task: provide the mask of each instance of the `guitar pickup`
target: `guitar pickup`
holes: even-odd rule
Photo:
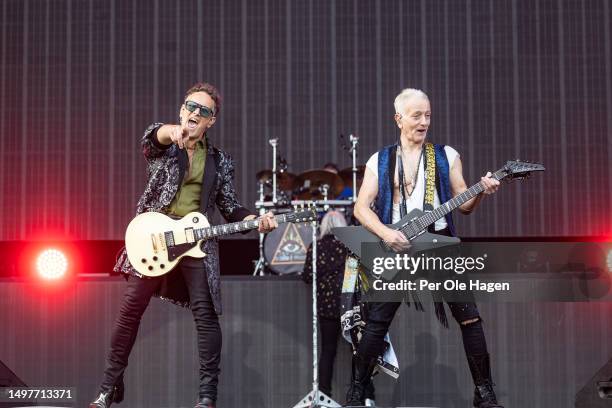
[[[171,247],[175,245],[174,236],[172,231],[167,231],[169,232],[164,232],[165,242],[165,243],[167,247]]]
[[[186,242],[191,243],[195,242],[194,231],[194,229],[190,227],[185,229],[185,236]]]

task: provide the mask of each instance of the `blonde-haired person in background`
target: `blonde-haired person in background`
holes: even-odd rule
[[[319,360],[319,389],[327,395],[332,396],[331,383],[333,375],[333,368],[339,339],[341,332],[340,318],[341,314],[341,305],[340,298],[343,280],[345,262],[348,252],[344,245],[337,240],[331,232],[333,228],[347,226],[347,221],[342,213],[331,209],[323,218],[320,224],[319,236],[317,240],[317,308],[321,337],[321,354]],[[306,283],[312,283],[312,243],[308,249],[304,269],[303,278]],[[370,384],[366,397],[374,401],[374,388]]]

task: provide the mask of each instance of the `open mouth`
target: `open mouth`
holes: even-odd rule
[[[189,119],[187,125],[188,128],[191,129],[195,129],[197,127],[198,123],[198,122],[193,119]]]

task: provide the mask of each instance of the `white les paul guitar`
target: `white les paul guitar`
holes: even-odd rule
[[[258,228],[258,220],[243,221],[215,226],[211,226],[205,216],[198,212],[192,212],[180,219],[176,220],[157,212],[146,212],[135,217],[128,226],[125,237],[126,249],[129,261],[136,270],[143,275],[152,277],[160,276],[169,272],[186,256],[197,258],[202,258],[207,255],[201,250],[200,245],[204,240]],[[313,209],[274,216],[279,224],[289,222],[307,222],[315,220],[316,214]]]

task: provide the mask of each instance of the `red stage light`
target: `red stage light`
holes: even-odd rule
[[[56,280],[61,278],[65,275],[68,268],[68,260],[65,254],[61,251],[54,248],[50,248],[42,251],[38,256],[36,262],[36,268],[40,277],[47,280]]]

